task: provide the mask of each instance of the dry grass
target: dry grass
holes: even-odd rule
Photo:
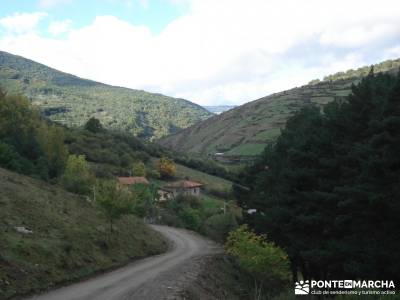
[[[0,299],[6,299],[15,295],[36,292],[63,283],[75,280],[126,263],[131,260],[162,252],[166,249],[166,244],[162,237],[134,217],[130,216],[121,219],[115,225],[116,230],[112,237],[108,237],[108,227],[105,219],[100,215],[92,204],[85,199],[69,193],[56,187],[37,180],[0,169]],[[33,231],[33,234],[22,234],[15,231],[15,226],[23,226]]]

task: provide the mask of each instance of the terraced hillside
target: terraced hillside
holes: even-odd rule
[[[80,126],[93,116],[99,119],[106,128],[125,130],[130,132],[139,137],[151,140],[155,138],[159,138],[190,126],[213,115],[202,107],[183,99],[179,99],[132,89],[111,86],[81,78],[55,70],[25,58],[0,51],[0,87],[12,94],[22,94],[26,96],[42,109],[45,115],[51,119],[67,126]]]
[[[248,103],[213,117],[168,137],[158,140],[160,144],[171,149],[183,152],[190,152],[205,155],[211,155],[221,161],[232,162],[245,160],[261,153],[267,143],[272,142],[280,133],[280,129],[284,127],[288,117],[306,105],[313,103],[321,106],[335,99],[343,98],[350,93],[351,85],[356,83],[371,70],[369,66],[358,69],[339,73],[325,77],[323,81],[315,80],[304,86],[274,94]],[[399,70],[400,59],[387,61],[374,66],[375,72],[395,72]]]

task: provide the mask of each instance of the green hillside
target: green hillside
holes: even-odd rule
[[[68,126],[81,126],[92,116],[97,117],[106,128],[128,131],[139,137],[152,140],[176,132],[180,129],[188,127],[213,115],[202,107],[188,101],[143,91],[111,86],[84,79],[58,71],[22,57],[0,51],[0,86],[10,94],[22,94],[28,97],[33,103],[41,108],[46,116],[53,120]]]
[[[0,168],[0,299],[6,299],[12,295],[34,292],[68,281],[72,281],[105,269],[125,263],[130,260],[162,252],[166,249],[166,244],[159,234],[150,229],[139,220],[132,216],[122,218],[115,224],[118,234],[114,235],[111,244],[108,239],[108,223],[95,208],[93,204],[84,198],[67,192],[61,189],[38,180],[11,172]],[[17,231],[16,227],[24,227],[33,233],[21,233]]]
[[[353,83],[358,83],[362,77],[368,74],[370,67],[364,67],[359,69],[341,72],[325,77],[322,81],[314,80],[307,85],[278,93],[250,102],[204,121],[160,140],[160,144],[174,150],[212,156],[216,153],[224,153],[219,158],[223,161],[234,161],[260,154],[267,143],[275,140],[284,126],[288,118],[305,105],[312,103],[323,105],[335,99],[341,99],[349,94]],[[398,71],[400,64],[400,59],[394,61],[390,60],[374,66],[375,72]]]

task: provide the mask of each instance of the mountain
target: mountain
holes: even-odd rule
[[[200,106],[183,99],[179,99],[144,91],[112,86],[81,78],[61,72],[30,60],[4,52],[0,51],[0,86],[10,94],[22,94],[28,97],[35,105],[39,106],[45,115],[54,121],[70,126],[81,126],[91,117],[97,117],[106,128],[128,131],[139,137],[151,140],[174,133],[181,129],[188,127],[211,116],[210,112]]]
[[[371,66],[341,72],[325,77],[322,81],[314,80],[304,86],[277,93],[245,104],[218,115],[212,117],[170,136],[160,139],[158,143],[168,148],[183,152],[189,152],[204,155],[211,155],[222,161],[230,162],[253,157],[261,153],[268,143],[274,141],[280,133],[280,129],[284,127],[287,119],[295,112],[312,103],[322,106],[332,100],[345,98],[350,92],[352,84],[358,83],[362,77],[368,75]],[[400,64],[400,59],[383,62],[374,66],[374,72],[398,72]]]
[[[217,106],[202,106],[210,112],[214,114],[219,114],[223,112],[227,111],[236,107],[237,106],[231,105],[221,105]]]

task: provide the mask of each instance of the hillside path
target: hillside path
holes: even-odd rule
[[[151,225],[152,228],[158,231],[166,237],[171,243],[171,248],[166,253],[146,258],[135,262],[105,274],[74,284],[51,291],[47,293],[29,298],[31,300],[112,300],[143,299],[149,300],[156,299],[174,299],[173,297],[182,282],[193,276],[196,270],[187,270],[187,266],[190,265],[191,260],[211,255],[220,252],[221,248],[215,243],[187,230],[157,225]]]

